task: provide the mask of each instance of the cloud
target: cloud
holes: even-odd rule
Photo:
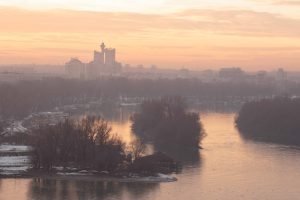
[[[197,22],[197,28],[215,32],[223,34],[230,34],[243,36],[274,36],[299,37],[300,31],[300,19],[294,19],[283,16],[282,15],[265,12],[259,12],[248,10],[204,10],[195,9],[191,10],[187,10],[180,13],[179,14],[184,17],[188,17],[189,19]]]
[[[281,15],[264,12],[259,12],[247,10],[213,10],[203,9],[187,10],[180,12],[165,15],[159,14],[147,14],[123,12],[101,12],[81,11],[61,10],[39,11],[32,11],[12,8],[2,7],[0,10],[0,32],[101,32],[108,32],[112,34],[143,33],[154,31],[164,31],[171,30],[184,32],[193,31],[215,32],[221,34],[245,35],[252,36],[276,36],[299,37],[300,33],[300,19],[292,19]]]
[[[281,15],[264,12],[259,12],[247,10],[220,10],[198,9],[187,10],[169,14],[147,14],[124,12],[101,12],[81,11],[61,10],[39,11],[26,10],[13,8],[2,7],[0,10],[0,32],[71,32],[102,33],[104,32],[112,34],[126,34],[137,33],[146,35],[153,32],[165,32],[169,30],[183,32],[213,32],[218,34],[222,34],[252,36],[271,36],[300,37],[300,19],[292,19]]]
[[[273,4],[282,5],[288,5],[295,6],[297,6],[295,5],[300,6],[300,1],[277,1],[273,2]]]
[[[273,64],[288,62],[294,67],[298,67],[300,63],[299,59],[300,37],[300,19],[291,18],[278,14],[248,10],[218,9],[192,9],[162,14],[150,14],[130,12],[100,12],[65,10],[30,10],[8,7],[0,7],[0,63],[16,62],[63,63],[70,57],[77,56],[87,62],[92,59],[92,50],[98,48],[98,44],[102,39],[110,45],[117,48],[118,60],[124,63],[163,64],[170,66],[181,66],[189,63],[194,66],[204,65],[208,66],[233,65],[251,66],[259,63]]]
[[[287,53],[300,52],[300,47],[282,46],[264,47],[240,47],[232,46],[228,47],[220,46],[214,46],[216,47],[211,47],[212,50],[232,51],[237,52],[271,52],[269,53],[276,52],[283,52]]]
[[[251,0],[252,2],[263,3],[267,3],[272,5],[285,6],[300,6],[300,1],[298,0]]]

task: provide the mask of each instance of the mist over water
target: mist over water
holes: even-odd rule
[[[201,114],[201,119],[207,135],[202,144],[204,149],[197,153],[173,151],[173,155],[182,161],[184,166],[182,172],[176,175],[179,181],[170,183],[124,183],[65,180],[23,179],[0,179],[0,199],[29,199],[36,200],[51,199],[55,200],[62,199],[139,199],[146,200],[155,199],[223,199],[227,200],[238,199],[242,200],[247,199],[251,200],[255,199],[278,200],[286,199],[291,200],[298,199],[300,193],[299,189],[300,181],[300,150],[296,148],[274,144],[256,142],[242,139],[242,138],[234,126],[234,121],[235,113],[225,113],[207,112]],[[130,141],[133,136],[130,130],[130,121],[124,115],[123,118],[110,121],[114,131],[124,134],[122,136],[126,141]]]
[[[92,0],[0,0],[0,200],[212,200],[300,200],[300,16],[300,0]]]

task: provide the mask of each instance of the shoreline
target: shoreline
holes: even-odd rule
[[[5,175],[0,173],[0,179],[36,179],[36,178],[52,180],[67,180],[88,181],[95,181],[108,182],[129,183],[163,183],[174,182],[178,180],[176,177],[171,176],[162,174],[158,174],[158,176],[139,176],[125,177],[121,177],[110,175],[102,175],[80,174],[45,174],[47,173],[41,174],[34,174],[30,173]]]

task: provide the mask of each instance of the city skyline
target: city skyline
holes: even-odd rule
[[[261,69],[270,70],[281,67],[290,70],[298,70],[300,65],[300,27],[299,1],[272,1],[240,0],[222,1],[218,0],[208,1],[196,1],[166,0],[143,1],[125,0],[115,5],[102,1],[88,1],[81,3],[75,0],[59,1],[45,1],[41,2],[33,0],[24,2],[19,0],[9,1],[1,0],[0,5],[0,64],[25,64],[29,63],[44,64],[63,64],[71,57],[77,57],[85,62],[92,59],[91,51],[103,40],[118,49],[118,60],[122,63],[150,65],[154,64],[162,68],[174,68],[178,69],[184,67],[198,70],[211,68],[216,69],[227,66],[233,66],[252,71]]]

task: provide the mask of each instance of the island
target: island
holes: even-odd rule
[[[242,135],[246,138],[262,141],[290,145],[300,145],[300,100],[299,98],[279,97],[274,97],[274,98],[258,100],[259,101],[252,101],[244,104],[238,114],[235,121],[237,127]]]
[[[5,171],[0,171],[0,178],[21,177],[33,177],[67,179],[74,178],[81,179],[104,180],[110,180],[124,182],[132,181],[137,182],[141,181],[148,182],[165,182],[176,181],[177,178],[167,175],[180,170],[180,164],[164,153],[162,152],[155,152],[149,155],[144,154],[145,144],[141,142],[137,139],[129,145],[124,143],[117,135],[112,133],[112,130],[107,121],[98,116],[85,116],[78,119],[68,118],[54,125],[44,125],[32,130],[30,134],[26,134],[26,141],[30,144],[26,146],[18,145],[1,145],[0,150],[1,156],[10,162],[10,166],[15,166],[16,170],[15,173]],[[20,169],[20,164],[25,164]]]
[[[200,121],[199,114],[195,112],[191,112],[187,110],[187,107],[183,98],[175,96],[176,97],[162,97],[164,98],[146,100],[142,103],[138,111],[131,117],[132,123],[132,131],[146,141],[150,141],[156,144],[167,146],[176,146],[179,148],[190,148],[199,149],[201,141],[204,138],[205,134]]]

